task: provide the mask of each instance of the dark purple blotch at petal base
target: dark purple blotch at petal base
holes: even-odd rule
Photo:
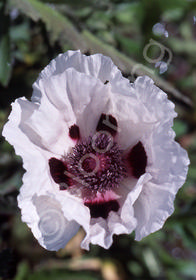
[[[129,166],[130,166],[132,171],[132,175],[136,178],[138,178],[145,173],[147,162],[147,157],[143,144],[140,142],[138,142],[131,150],[128,154],[127,161],[128,159]]]
[[[67,167],[65,163],[62,161],[58,159],[54,158],[50,158],[49,161],[50,172],[52,177],[55,182],[56,183],[60,185],[60,190],[66,190],[71,184],[71,178],[66,175],[65,172],[67,171]]]
[[[80,138],[80,132],[79,127],[75,124],[73,125],[69,128],[69,136],[74,140],[79,140]]]
[[[116,135],[118,127],[117,120],[111,115],[107,115],[102,113],[98,122],[96,129],[96,131],[106,131],[110,133],[113,137]]]
[[[118,202],[116,201],[118,200],[109,200],[111,201],[99,202],[85,202],[84,205],[88,207],[90,210],[91,219],[92,218],[96,218],[101,217],[105,219],[107,218],[110,211],[118,212],[116,211],[118,211],[120,207]]]

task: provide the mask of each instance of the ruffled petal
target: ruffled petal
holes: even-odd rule
[[[145,184],[141,193],[138,199],[134,204],[135,214],[138,224],[136,228],[136,240],[140,240],[147,235],[161,228],[166,220],[172,213],[174,209],[173,203],[174,203],[175,196],[180,187],[184,184],[187,174],[189,162],[188,156],[185,150],[173,139],[175,134],[172,129],[168,127],[168,123],[165,124],[156,128],[149,137],[145,139],[143,137],[143,143],[148,155],[148,159],[147,172],[151,174],[152,178],[149,182]]]
[[[20,190],[20,193],[18,197],[18,204],[21,209],[23,223],[24,221],[31,229],[34,235],[43,247],[49,250],[57,250],[64,247],[69,240],[77,231],[81,224],[87,231],[89,227],[90,216],[81,199],[75,197],[70,195],[66,192],[59,191],[59,186],[52,179],[49,173],[49,166],[45,160],[46,166],[42,170],[38,165],[24,174],[23,179],[23,185]],[[58,218],[59,220],[59,229],[57,226],[52,232],[52,224]],[[60,223],[62,223],[62,230],[60,227]],[[47,216],[51,217],[51,221]],[[46,233],[48,228],[48,236]]]
[[[12,111],[9,117],[9,120],[3,130],[3,136],[14,146],[16,153],[23,158],[24,167],[27,171],[23,177],[23,185],[20,190],[20,193],[18,197],[18,203],[22,213],[22,220],[31,228],[34,235],[37,238],[41,245],[49,250],[58,250],[59,248],[63,248],[68,241],[77,231],[79,227],[78,223],[74,221],[71,214],[65,216],[63,210],[59,207],[59,201],[55,199],[55,195],[59,194],[58,185],[53,182],[49,172],[48,159],[53,155],[42,146],[42,142],[39,136],[26,125],[26,120],[30,118],[33,113],[38,109],[38,105],[28,101],[24,98],[19,98],[12,105]],[[49,224],[45,222],[47,219],[44,212],[47,208],[50,209],[49,216],[52,215],[51,217],[57,215],[62,223],[62,228],[59,233],[57,227],[55,233],[58,239],[52,240],[54,232],[50,232],[52,219]],[[70,204],[72,208],[75,201],[73,196]],[[48,198],[48,193],[52,194],[53,198]],[[49,233],[47,237],[46,234],[47,228]],[[81,202],[82,208],[86,208]],[[34,199],[38,197],[42,197],[39,199]],[[58,206],[50,208],[57,204]]]
[[[127,153],[139,140],[143,144],[147,155],[147,165],[146,170],[152,177],[149,183],[159,187],[165,192],[162,199],[166,199],[166,193],[168,196],[168,203],[174,200],[175,195],[184,182],[186,178],[189,161],[185,150],[181,148],[179,144],[174,141],[175,134],[171,128],[173,124],[173,118],[177,115],[174,109],[174,104],[168,100],[167,95],[154,85],[153,80],[148,77],[140,77],[132,84],[131,95],[125,99],[123,95],[115,94],[113,106],[118,122],[119,132],[117,136],[118,143]],[[156,205],[157,211],[155,215],[153,200],[149,200],[149,204],[147,204],[148,184],[147,182],[134,206],[135,211],[135,215],[137,219],[138,225],[136,229],[136,238],[141,238],[154,231],[161,228],[165,220],[172,212],[173,206],[171,202],[169,206],[165,205],[165,212],[159,225],[153,226],[153,222],[158,220],[161,215],[158,215],[158,201]],[[148,193],[153,193],[153,186]],[[149,212],[144,208],[149,205]],[[162,201],[160,198],[160,207],[162,207]],[[139,206],[143,203],[143,207]],[[145,213],[145,209],[149,213]],[[162,214],[163,208],[160,212]]]
[[[74,143],[69,136],[69,127],[76,124],[79,128],[81,138],[85,138],[94,133],[97,125],[98,120],[102,112],[108,110],[109,88],[101,83],[101,81],[95,78],[82,73],[78,72],[72,68],[68,68],[65,72],[47,79],[44,78],[39,80],[39,86],[44,94],[42,97],[40,105],[28,121],[28,123],[44,140],[45,146],[53,152],[57,154],[65,154]]]
[[[174,209],[174,203],[175,195],[167,190],[164,190],[164,186],[159,187],[159,186],[152,183],[153,182],[149,182],[143,186],[143,190],[139,197],[136,201],[134,205],[134,210],[137,221],[137,226],[135,230],[135,240],[139,241],[146,236],[160,229],[163,225],[168,217],[173,213]]]
[[[12,105],[12,110],[9,117],[9,121],[5,125],[3,129],[2,134],[10,144],[14,146],[16,154],[21,156],[23,159],[24,167],[26,170],[30,169],[37,163],[40,168],[46,164],[44,158],[50,155],[50,152],[42,150],[41,145],[42,147],[40,136],[37,134],[35,134],[30,130],[26,133],[28,129],[25,124],[25,120],[29,118],[38,107],[38,105],[28,101],[24,98],[18,98]]]
[[[38,196],[34,195],[31,201],[28,202],[28,212],[30,213],[25,212],[26,207],[22,209],[23,215],[23,221],[27,223],[30,227],[34,235],[42,246],[48,250],[55,251],[59,250],[60,248],[64,248],[68,241],[78,232],[79,226],[75,221],[66,219],[63,214],[63,212],[57,200],[49,196],[45,195]]]
[[[97,54],[89,56],[84,55],[79,51],[69,51],[63,54],[59,54],[56,58],[51,61],[49,65],[45,67],[37,81],[34,85],[34,90],[32,98],[33,101],[40,102],[41,97],[43,93],[40,89],[38,85],[39,83],[39,79],[47,79],[53,76],[58,75],[64,72],[69,68],[73,68],[77,71],[96,78],[100,80],[103,84],[107,81],[113,86],[117,87],[121,90],[122,94],[127,93],[127,89],[129,89],[130,85],[129,80],[123,77],[120,70],[115,66],[110,58],[105,56],[101,54]]]
[[[150,78],[147,76],[140,76],[142,77],[138,77],[132,85],[132,93],[136,96],[138,101],[142,103],[145,107],[148,113],[147,117],[145,114],[142,109],[138,113],[142,118],[144,120],[148,119],[149,115],[151,119],[151,122],[155,122],[158,124],[169,123],[172,127],[173,123],[173,120],[177,115],[175,111],[174,110],[175,104],[168,100],[167,95],[166,93],[161,90],[161,89],[154,85],[154,81]]]
[[[62,192],[58,192],[55,194],[55,198],[59,201],[60,205],[65,217],[69,220],[73,220],[82,226],[87,233],[89,231],[90,219],[90,213],[88,207],[84,206],[83,201],[75,196],[70,194],[66,192],[65,191],[63,195]]]
[[[110,113],[117,119],[118,125],[116,141],[118,142],[120,149],[125,150],[129,149],[135,145],[146,131],[151,131],[153,128],[156,121],[152,116],[152,112],[148,111],[145,106],[142,102],[138,101],[135,95],[125,96],[120,93],[116,91],[115,94],[112,91],[111,100]]]
[[[185,181],[188,169],[189,161],[187,153],[174,139],[175,134],[173,130],[166,124],[165,125],[157,127],[150,136],[149,141],[143,140],[145,147],[149,156],[149,163],[150,163],[147,167],[147,171],[151,174],[153,178],[153,182],[160,185],[164,184],[166,189],[166,183],[168,184],[167,189],[171,192],[175,194],[184,183]]]
[[[146,76],[138,77],[132,85],[131,83],[131,88],[129,96],[125,96],[120,93],[117,88],[112,88],[119,93],[114,96],[114,111],[116,112],[119,126],[118,129],[119,133],[118,142],[119,146],[125,149],[133,147],[146,133],[150,133],[159,126],[167,123],[171,127],[173,124],[173,118],[177,116],[176,112],[174,110],[174,104],[168,100],[167,95],[162,90],[155,86],[153,80]]]
[[[89,245],[90,243],[99,245],[107,249],[112,245],[113,239],[113,234],[130,234],[135,228],[137,224],[137,221],[134,216],[134,212],[133,205],[139,196],[144,184],[152,177],[147,173],[140,177],[135,186],[131,187],[130,181],[126,180],[121,184],[120,188],[124,190],[124,196],[117,201],[120,203],[120,208],[118,212],[111,211],[107,219],[100,218],[93,218],[91,219],[89,231],[87,231],[84,239],[81,244],[81,247],[84,249],[89,250]]]

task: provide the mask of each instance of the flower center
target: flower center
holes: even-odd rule
[[[96,196],[97,192],[103,193],[108,190],[114,189],[119,186],[120,181],[126,176],[126,170],[122,158],[122,152],[118,147],[117,143],[113,142],[113,138],[106,130],[101,132],[97,132],[93,137],[89,137],[87,140],[77,143],[73,149],[72,153],[68,154],[65,159],[68,169],[68,171],[72,174],[73,186],[77,186],[77,189],[80,188],[83,197],[86,198]]]
[[[69,136],[75,143],[71,153],[59,159],[53,157],[49,159],[50,172],[53,179],[59,186],[60,191],[67,191],[74,195],[82,198],[84,205],[88,207],[92,218],[96,218],[101,217],[106,219],[111,211],[118,212],[120,205],[118,201],[118,197],[115,192],[124,178],[128,176],[138,179],[145,172],[147,164],[147,156],[143,145],[140,141],[122,156],[122,151],[120,150],[118,145],[114,140],[117,133],[117,120],[111,115],[101,114],[100,118],[97,125],[95,135],[89,137],[85,140],[81,140],[79,127],[75,124],[69,128]]]
[[[92,157],[89,157],[85,158],[82,162],[82,168],[86,173],[90,173],[94,171],[96,167],[96,159],[95,159]]]

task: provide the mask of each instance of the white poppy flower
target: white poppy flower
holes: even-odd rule
[[[49,250],[57,250],[64,247],[71,237],[75,235],[81,225],[87,234],[81,244],[82,248],[89,249],[89,243],[97,244],[105,248],[110,248],[114,234],[130,233],[135,230],[136,240],[140,240],[149,234],[161,228],[168,216],[172,214],[175,195],[184,182],[186,177],[189,162],[186,151],[181,148],[174,140],[175,134],[172,129],[173,119],[176,115],[173,102],[168,101],[166,94],[154,85],[153,81],[148,77],[140,77],[132,84],[122,76],[118,69],[109,58],[99,54],[88,56],[83,55],[78,51],[69,51],[55,58],[42,72],[33,86],[33,93],[31,102],[24,98],[17,99],[12,105],[12,110],[8,121],[3,130],[3,135],[15,148],[16,153],[22,157],[26,171],[18,199],[18,203],[22,213],[22,220],[26,222],[41,245]]]

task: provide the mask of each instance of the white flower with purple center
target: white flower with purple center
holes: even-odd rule
[[[186,177],[189,161],[186,151],[174,140],[175,134],[172,129],[173,119],[176,115],[174,108],[174,104],[167,99],[167,95],[157,87],[149,77],[140,77],[132,84],[124,78],[119,70],[108,57],[98,54],[86,56],[77,51],[69,51],[55,58],[42,72],[33,86],[34,90],[31,101],[24,98],[17,99],[12,106],[12,111],[3,131],[3,135],[15,148],[16,153],[22,157],[26,171],[18,199],[18,203],[22,213],[22,220],[26,222],[41,245],[49,250],[57,250],[64,247],[69,240],[76,234],[81,225],[87,234],[81,244],[83,249],[89,249],[89,243],[97,244],[105,248],[110,248],[114,234],[128,234],[135,230],[135,239],[139,240],[162,227],[165,221],[174,211],[173,202],[178,189],[183,185]]]

